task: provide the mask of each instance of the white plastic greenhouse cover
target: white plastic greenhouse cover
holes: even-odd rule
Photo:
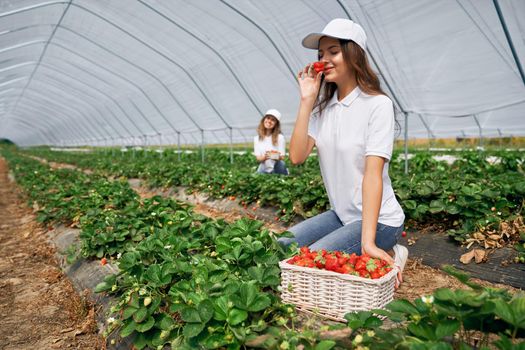
[[[7,138],[21,145],[53,144],[58,145],[164,143],[220,143],[249,141],[265,109],[276,108],[282,112],[283,131],[288,138],[292,130],[299,98],[295,75],[302,67],[316,59],[316,52],[302,48],[301,40],[307,33],[318,31],[332,18],[350,18],[363,26],[368,36],[368,53],[398,111],[397,116],[403,129],[408,117],[408,137],[504,136],[525,134],[525,79],[523,75],[525,60],[525,0],[158,0],[82,0],[66,1],[0,0],[0,138]]]

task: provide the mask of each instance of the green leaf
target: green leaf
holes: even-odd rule
[[[159,323],[159,328],[162,330],[171,330],[175,323],[175,321],[169,315],[165,314],[164,313],[161,317],[161,321]]]
[[[206,324],[200,323],[187,323],[184,327],[183,329],[183,333],[185,337],[191,338],[196,336],[204,329],[205,325]]]
[[[238,298],[234,298],[234,304],[239,308],[247,311],[256,312],[262,310],[266,308],[271,304],[271,299],[263,293],[259,292],[257,288],[254,284],[250,283],[243,283],[240,288]]]
[[[378,328],[384,323],[380,319],[374,316],[372,316],[367,319],[364,324],[363,327],[368,328]]]
[[[221,297],[217,299],[214,305],[214,319],[218,320],[219,321],[225,321],[228,317],[228,309],[229,311],[228,302],[228,297],[226,296],[221,296]]]
[[[181,317],[185,322],[196,323],[200,322],[200,317],[199,312],[196,308],[192,307],[186,307],[182,309],[181,308],[180,313]]]
[[[331,340],[323,340],[314,347],[314,350],[328,350],[333,348],[336,344],[336,342]]]
[[[440,339],[447,336],[451,336],[455,334],[459,329],[461,324],[458,320],[445,320],[438,324],[435,331],[435,336],[436,334],[437,339]]]
[[[135,322],[139,323],[145,320],[148,315],[148,310],[146,307],[142,307],[136,311],[133,315],[133,318]]]
[[[395,300],[386,305],[386,309],[390,310],[394,312],[399,312],[411,315],[415,315],[419,313],[416,307],[406,299],[398,299],[400,300]]]
[[[141,333],[140,333],[134,338],[133,343],[133,345],[139,350],[145,348],[147,345],[147,339],[145,335]]]
[[[128,320],[128,321],[124,323],[124,327],[122,328],[120,332],[120,336],[123,337],[123,338],[128,336],[134,332],[136,327],[136,323],[131,319]]]
[[[212,334],[206,338],[202,341],[202,345],[204,345],[206,349],[213,349],[222,348],[228,344],[228,340],[225,340],[225,335],[223,334]]]
[[[143,323],[137,324],[135,328],[138,332],[145,332],[152,328],[153,327],[155,323],[155,319],[151,316],[149,316],[149,318]]]
[[[199,321],[203,323],[207,323],[213,316],[214,312],[214,305],[212,301],[208,299],[207,299],[198,304],[198,311],[200,320]]]
[[[228,323],[233,326],[239,324],[248,318],[248,314],[246,311],[234,308],[233,308],[229,313],[227,320]]]
[[[445,205],[442,200],[433,200],[430,202],[429,211],[434,214],[441,212],[445,210]]]
[[[514,326],[518,326],[516,324],[516,318],[513,310],[511,306],[504,301],[500,299],[494,301],[496,307],[494,311],[497,316]]]
[[[138,309],[132,306],[129,306],[125,308],[124,307],[122,317],[123,319],[127,319],[133,315]]]
[[[100,293],[106,291],[111,290],[112,286],[113,285],[106,282],[102,282],[96,285],[94,292],[95,290],[95,293]]]
[[[422,323],[418,324],[410,323],[407,328],[410,332],[416,336],[425,340],[436,340],[436,336],[433,330],[429,325],[423,324]]]

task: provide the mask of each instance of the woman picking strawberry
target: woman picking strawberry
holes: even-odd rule
[[[288,175],[288,171],[284,162],[285,148],[285,144],[286,142],[283,134],[281,133],[280,122],[281,115],[279,111],[275,109],[270,109],[264,115],[259,124],[257,131],[258,135],[254,137],[254,154],[259,162],[258,173],[270,173]]]
[[[395,196],[388,173],[388,167],[393,147],[395,123],[394,111],[392,102],[381,89],[379,79],[369,65],[366,53],[366,34],[361,26],[348,19],[334,19],[319,33],[311,33],[303,39],[303,47],[317,50],[319,63],[306,66],[298,75],[301,99],[298,113],[290,144],[289,156],[292,164],[302,164],[316,145],[323,179],[332,209],[289,228],[294,238],[280,238],[280,242],[286,246],[296,241],[299,246],[309,246],[311,250],[343,251],[347,253],[366,254],[374,258],[379,258],[399,267],[398,280],[402,281],[401,273],[408,255],[407,249],[397,243],[403,231],[404,213]]]

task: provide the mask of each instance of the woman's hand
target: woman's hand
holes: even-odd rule
[[[394,266],[395,262],[393,258],[385,251],[374,244],[362,244],[362,254],[368,254],[370,257],[375,258],[379,258],[386,261],[389,265]],[[402,275],[403,274],[399,271],[397,276],[396,285],[395,284],[396,290],[399,286],[399,284],[403,282]]]
[[[362,245],[362,253],[368,255],[373,258],[378,258],[387,261],[390,265],[394,266],[394,260],[387,252],[373,244],[368,244],[370,245]]]
[[[299,72],[297,78],[299,83],[301,99],[310,101],[314,102],[316,99],[320,88],[323,72],[316,73],[313,68],[313,64],[308,64],[303,70]]]

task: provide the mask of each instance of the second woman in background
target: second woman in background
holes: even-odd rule
[[[259,124],[257,131],[258,135],[254,137],[254,154],[256,157],[259,164],[257,171],[259,173],[272,174],[279,174],[288,175],[288,171],[284,162],[285,150],[285,144],[286,144],[284,136],[281,132],[280,124],[281,114],[277,109],[270,109],[264,115]]]

